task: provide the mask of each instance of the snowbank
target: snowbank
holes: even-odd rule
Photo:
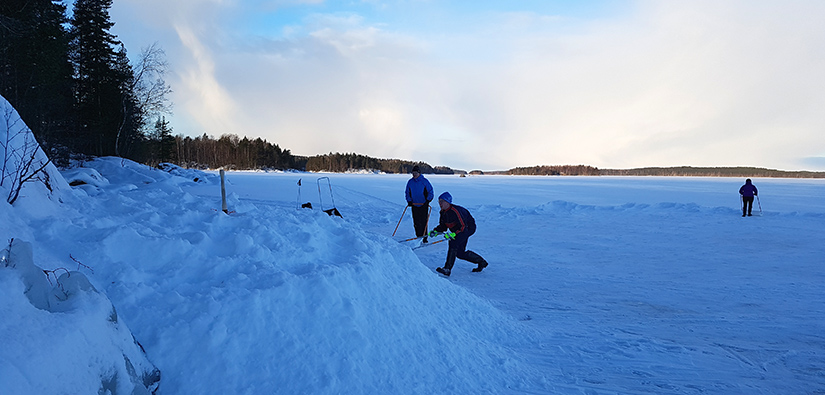
[[[488,303],[433,273],[407,248],[390,239],[369,234],[348,221],[316,211],[247,203],[230,193],[234,214],[228,215],[213,208],[220,206],[217,182],[211,184],[215,199],[203,201],[174,186],[194,182],[125,161],[106,158],[85,164],[107,178],[101,193],[82,210],[99,213],[100,218],[82,229],[72,222],[50,224],[47,241],[91,260],[109,263],[95,267],[95,277],[106,278],[107,289],[133,322],[140,323],[134,330],[164,374],[163,389],[172,393],[206,393],[217,387],[233,393],[386,393],[447,392],[484,393],[493,388],[516,388],[536,378],[504,344],[522,337],[511,318],[503,315]],[[60,241],[65,233],[90,243],[82,247]],[[132,183],[137,176],[147,182]]]
[[[30,215],[46,216],[51,214],[56,207],[52,202],[60,202],[63,194],[70,191],[70,187],[40,147],[31,131],[25,124],[17,112],[6,99],[0,96],[0,194],[5,202],[14,203],[26,207]]]
[[[133,337],[127,326],[119,320],[116,310],[108,299],[91,284],[83,273],[64,269],[45,271],[33,263],[31,244],[14,239],[5,250],[0,250],[0,315],[3,319],[0,327],[0,379],[3,383],[5,393],[14,394],[53,393],[75,393],[148,394],[156,389],[160,378],[160,371],[149,362],[142,348]]]
[[[52,393],[79,393],[146,394],[157,389],[160,372],[149,360],[107,297],[96,289],[82,272],[69,270],[41,257],[35,258],[35,251],[50,250],[48,245],[38,241],[36,246],[25,240],[36,241],[38,237],[33,222],[57,220],[67,208],[62,206],[63,198],[74,196],[68,184],[42,151],[30,131],[4,98],[0,97],[0,151],[2,163],[2,180],[0,190],[4,198],[0,204],[0,238],[3,248],[0,252],[0,340],[0,378],[4,393],[17,394]],[[78,269],[88,267],[75,262]],[[69,260],[67,255],[61,262]]]

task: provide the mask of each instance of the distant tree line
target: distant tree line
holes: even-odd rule
[[[685,176],[708,177],[763,177],[768,178],[772,177],[787,178],[825,178],[825,172],[795,171],[783,171],[763,168],[749,167],[696,167],[684,166],[682,167],[652,167],[620,170],[616,169],[604,169],[600,170],[600,175],[619,176]]]
[[[582,165],[568,165],[552,166],[540,165],[542,166],[522,167],[513,168],[509,170],[500,172],[486,172],[489,174],[525,175],[542,175],[546,176],[551,175],[557,176],[562,175],[573,176],[571,175],[582,176],[586,175],[591,176],[595,176],[600,174],[599,169],[594,167]]]
[[[783,171],[763,168],[747,167],[692,167],[688,166],[678,167],[656,167],[625,169],[599,169],[595,167],[580,165],[564,165],[560,166],[544,166],[518,167],[503,171],[488,171],[483,174],[526,175],[559,176],[684,176],[707,177],[753,177],[810,178],[825,178],[825,172],[795,171]]]
[[[58,164],[65,164],[71,155],[88,156],[116,155],[142,161],[151,156],[163,154],[150,151],[161,146],[153,143],[154,121],[170,110],[166,96],[171,90],[162,78],[166,68],[163,51],[154,45],[144,49],[136,61],[130,64],[125,47],[109,30],[114,25],[109,16],[112,0],[75,0],[71,19],[64,2],[49,0],[1,0],[0,5],[0,93],[13,105],[49,156]]]
[[[454,174],[455,171],[447,167],[435,167],[423,162],[414,162],[395,159],[379,159],[353,153],[331,153],[327,154],[302,158],[296,163],[303,163],[303,169],[307,171],[318,171],[345,172],[351,170],[371,170],[389,173],[410,173],[413,167],[417,165],[422,174]]]
[[[281,149],[277,144],[273,144],[259,138],[252,140],[232,134],[226,134],[217,139],[205,135],[194,138],[179,135],[168,139],[161,138],[160,141],[168,141],[159,152],[169,152],[169,157],[156,158],[157,162],[172,162],[186,167],[199,168],[260,169],[294,169],[296,165],[296,158],[287,150]]]
[[[284,149],[261,138],[251,139],[232,134],[225,134],[216,139],[205,134],[195,138],[179,135],[172,137],[167,131],[164,121],[159,121],[155,128],[160,134],[153,137],[153,152],[159,154],[148,159],[151,165],[168,162],[186,167],[208,169],[224,168],[231,169],[260,169],[301,170],[319,172],[344,172],[352,170],[370,170],[388,173],[410,173],[413,167],[418,165],[423,174],[454,174],[453,170],[446,167],[433,167],[426,163],[407,161],[396,159],[380,159],[352,153],[334,153],[312,156],[294,156],[288,149]]]

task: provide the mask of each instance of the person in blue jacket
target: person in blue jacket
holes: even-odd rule
[[[469,237],[475,233],[476,229],[476,224],[474,219],[470,213],[466,208],[452,204],[452,197],[449,192],[444,192],[439,196],[440,214],[439,225],[434,228],[430,233],[430,237],[433,237],[448,230],[455,233],[455,236],[449,240],[448,251],[446,261],[443,267],[436,268],[436,271],[446,276],[450,276],[452,269],[457,258],[479,265],[471,271],[476,272],[480,272],[489,265],[486,260],[478,254],[472,251],[466,249]]]
[[[430,203],[434,197],[434,193],[432,185],[424,176],[420,174],[420,167],[417,165],[412,168],[412,177],[407,183],[405,195],[408,205],[411,209],[414,227],[416,237],[423,237],[423,243],[428,243],[427,232],[427,226],[429,215]]]
[[[758,190],[752,183],[752,179],[746,179],[745,183],[741,188],[740,186],[739,192],[742,197],[743,205],[743,213],[742,217],[749,216],[753,216],[751,215],[754,199],[754,197],[758,195]]]

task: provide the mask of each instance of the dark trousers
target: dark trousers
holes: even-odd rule
[[[426,236],[427,232],[427,228],[429,213],[429,205],[423,205],[421,206],[412,206],[411,210],[415,232],[416,237]]]
[[[743,206],[742,211],[743,209],[743,215],[747,214],[751,214],[754,200],[754,196],[748,197],[744,197],[743,195]]]
[[[479,264],[486,262],[481,256],[474,252],[466,249],[469,237],[474,233],[463,232],[456,235],[455,239],[449,241],[447,258],[444,267],[449,270],[453,268],[456,258],[468,261],[472,263]]]

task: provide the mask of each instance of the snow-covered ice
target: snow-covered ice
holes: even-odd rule
[[[78,190],[49,217],[27,216],[28,211],[3,204],[1,213],[18,225],[1,227],[3,239],[26,236],[41,267],[66,266],[69,254],[95,270],[86,276],[109,297],[162,374],[160,393],[676,393],[813,393],[825,390],[823,229],[825,184],[822,180],[757,179],[763,216],[740,218],[737,190],[743,179],[687,178],[429,176],[437,193],[448,191],[475,216],[479,228],[468,245],[491,263],[483,273],[471,273],[472,264],[459,260],[450,279],[432,272],[444,262],[446,242],[414,250],[396,240],[411,237],[412,225],[407,212],[394,239],[391,235],[404,209],[403,190],[408,175],[229,172],[227,178],[230,214],[221,213],[219,182],[215,173],[170,174],[111,157],[86,164],[89,172],[107,180]],[[0,377],[8,380],[28,355],[8,355],[16,342],[32,342],[13,331],[27,315],[17,306],[3,313]],[[44,342],[27,345],[41,348],[62,331],[58,327],[37,329]],[[331,208],[327,187],[344,218],[327,216],[320,209]],[[43,372],[34,372],[60,390],[65,384]],[[314,210],[296,208],[309,200]]]

